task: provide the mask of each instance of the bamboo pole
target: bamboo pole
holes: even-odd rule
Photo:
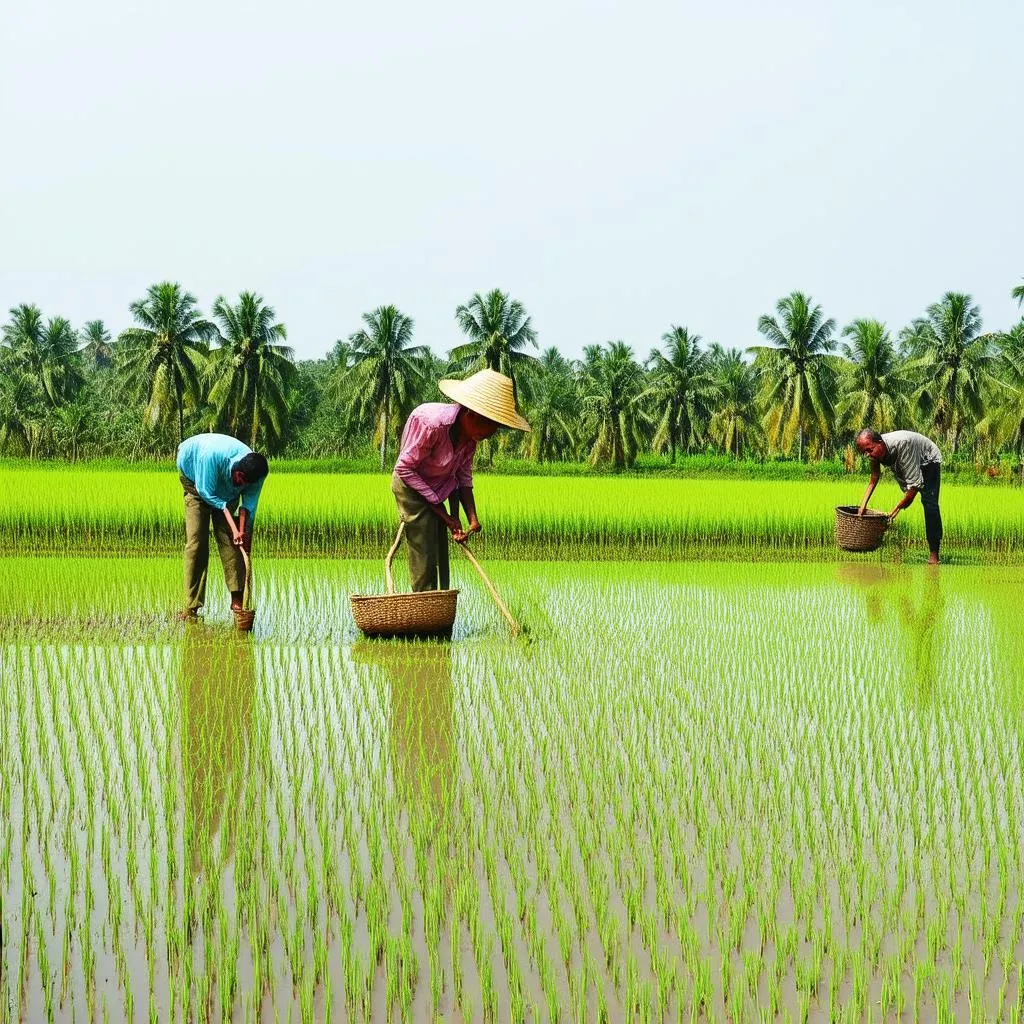
[[[465,554],[481,577],[488,590],[508,623],[514,636],[521,636],[522,630],[502,600],[496,589],[484,570],[465,542],[458,542]]]

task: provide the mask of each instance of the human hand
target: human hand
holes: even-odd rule
[[[454,516],[449,516],[446,521],[449,530],[456,543],[463,543],[468,535],[462,526],[460,519]]]
[[[467,529],[467,533],[479,533],[482,528],[478,519],[474,516],[470,521]]]
[[[894,522],[901,510],[902,510],[900,506],[897,506],[889,515],[888,519],[890,524]]]

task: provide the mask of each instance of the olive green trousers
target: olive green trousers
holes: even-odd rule
[[[404,535],[407,542],[411,588],[413,592],[450,589],[448,528],[432,510],[424,497],[394,474],[392,480],[392,489],[401,519],[405,525]],[[453,498],[457,508],[457,491]]]
[[[228,589],[233,593],[241,592],[244,587],[245,572],[240,550],[234,545],[231,532],[222,512],[205,503],[200,497],[192,481],[179,473],[184,493],[186,535],[184,553],[184,583],[187,609],[194,610],[204,605],[209,556],[209,534],[211,522]],[[229,508],[234,512],[234,502]]]

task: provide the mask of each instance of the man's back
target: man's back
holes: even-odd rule
[[[900,486],[905,490],[909,487],[921,488],[923,481],[922,466],[942,463],[941,452],[935,443],[923,434],[907,430],[898,430],[881,434],[888,451],[887,457],[882,460],[882,464],[891,468]]]

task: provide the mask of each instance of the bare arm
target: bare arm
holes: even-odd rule
[[[481,526],[478,518],[476,509],[473,489],[464,487],[460,491],[462,502],[466,510],[468,522],[468,526],[467,533],[475,533],[481,531]]]
[[[872,459],[871,472],[871,476],[861,505],[858,514],[862,515],[867,507],[871,497],[876,487],[880,477],[880,463],[876,460]]]
[[[909,487],[892,511],[889,516],[890,521],[894,520],[900,511],[910,506],[913,502],[918,492],[918,488],[914,487]]]
[[[435,515],[444,522],[455,540],[460,543],[466,538],[466,533],[462,528],[458,507],[459,506],[458,491],[449,498],[450,513],[443,502],[433,503],[428,502],[428,506]]]
[[[226,505],[221,510],[231,532],[233,542],[235,546],[242,547],[244,543],[244,536],[243,532],[239,530],[231,511]]]

